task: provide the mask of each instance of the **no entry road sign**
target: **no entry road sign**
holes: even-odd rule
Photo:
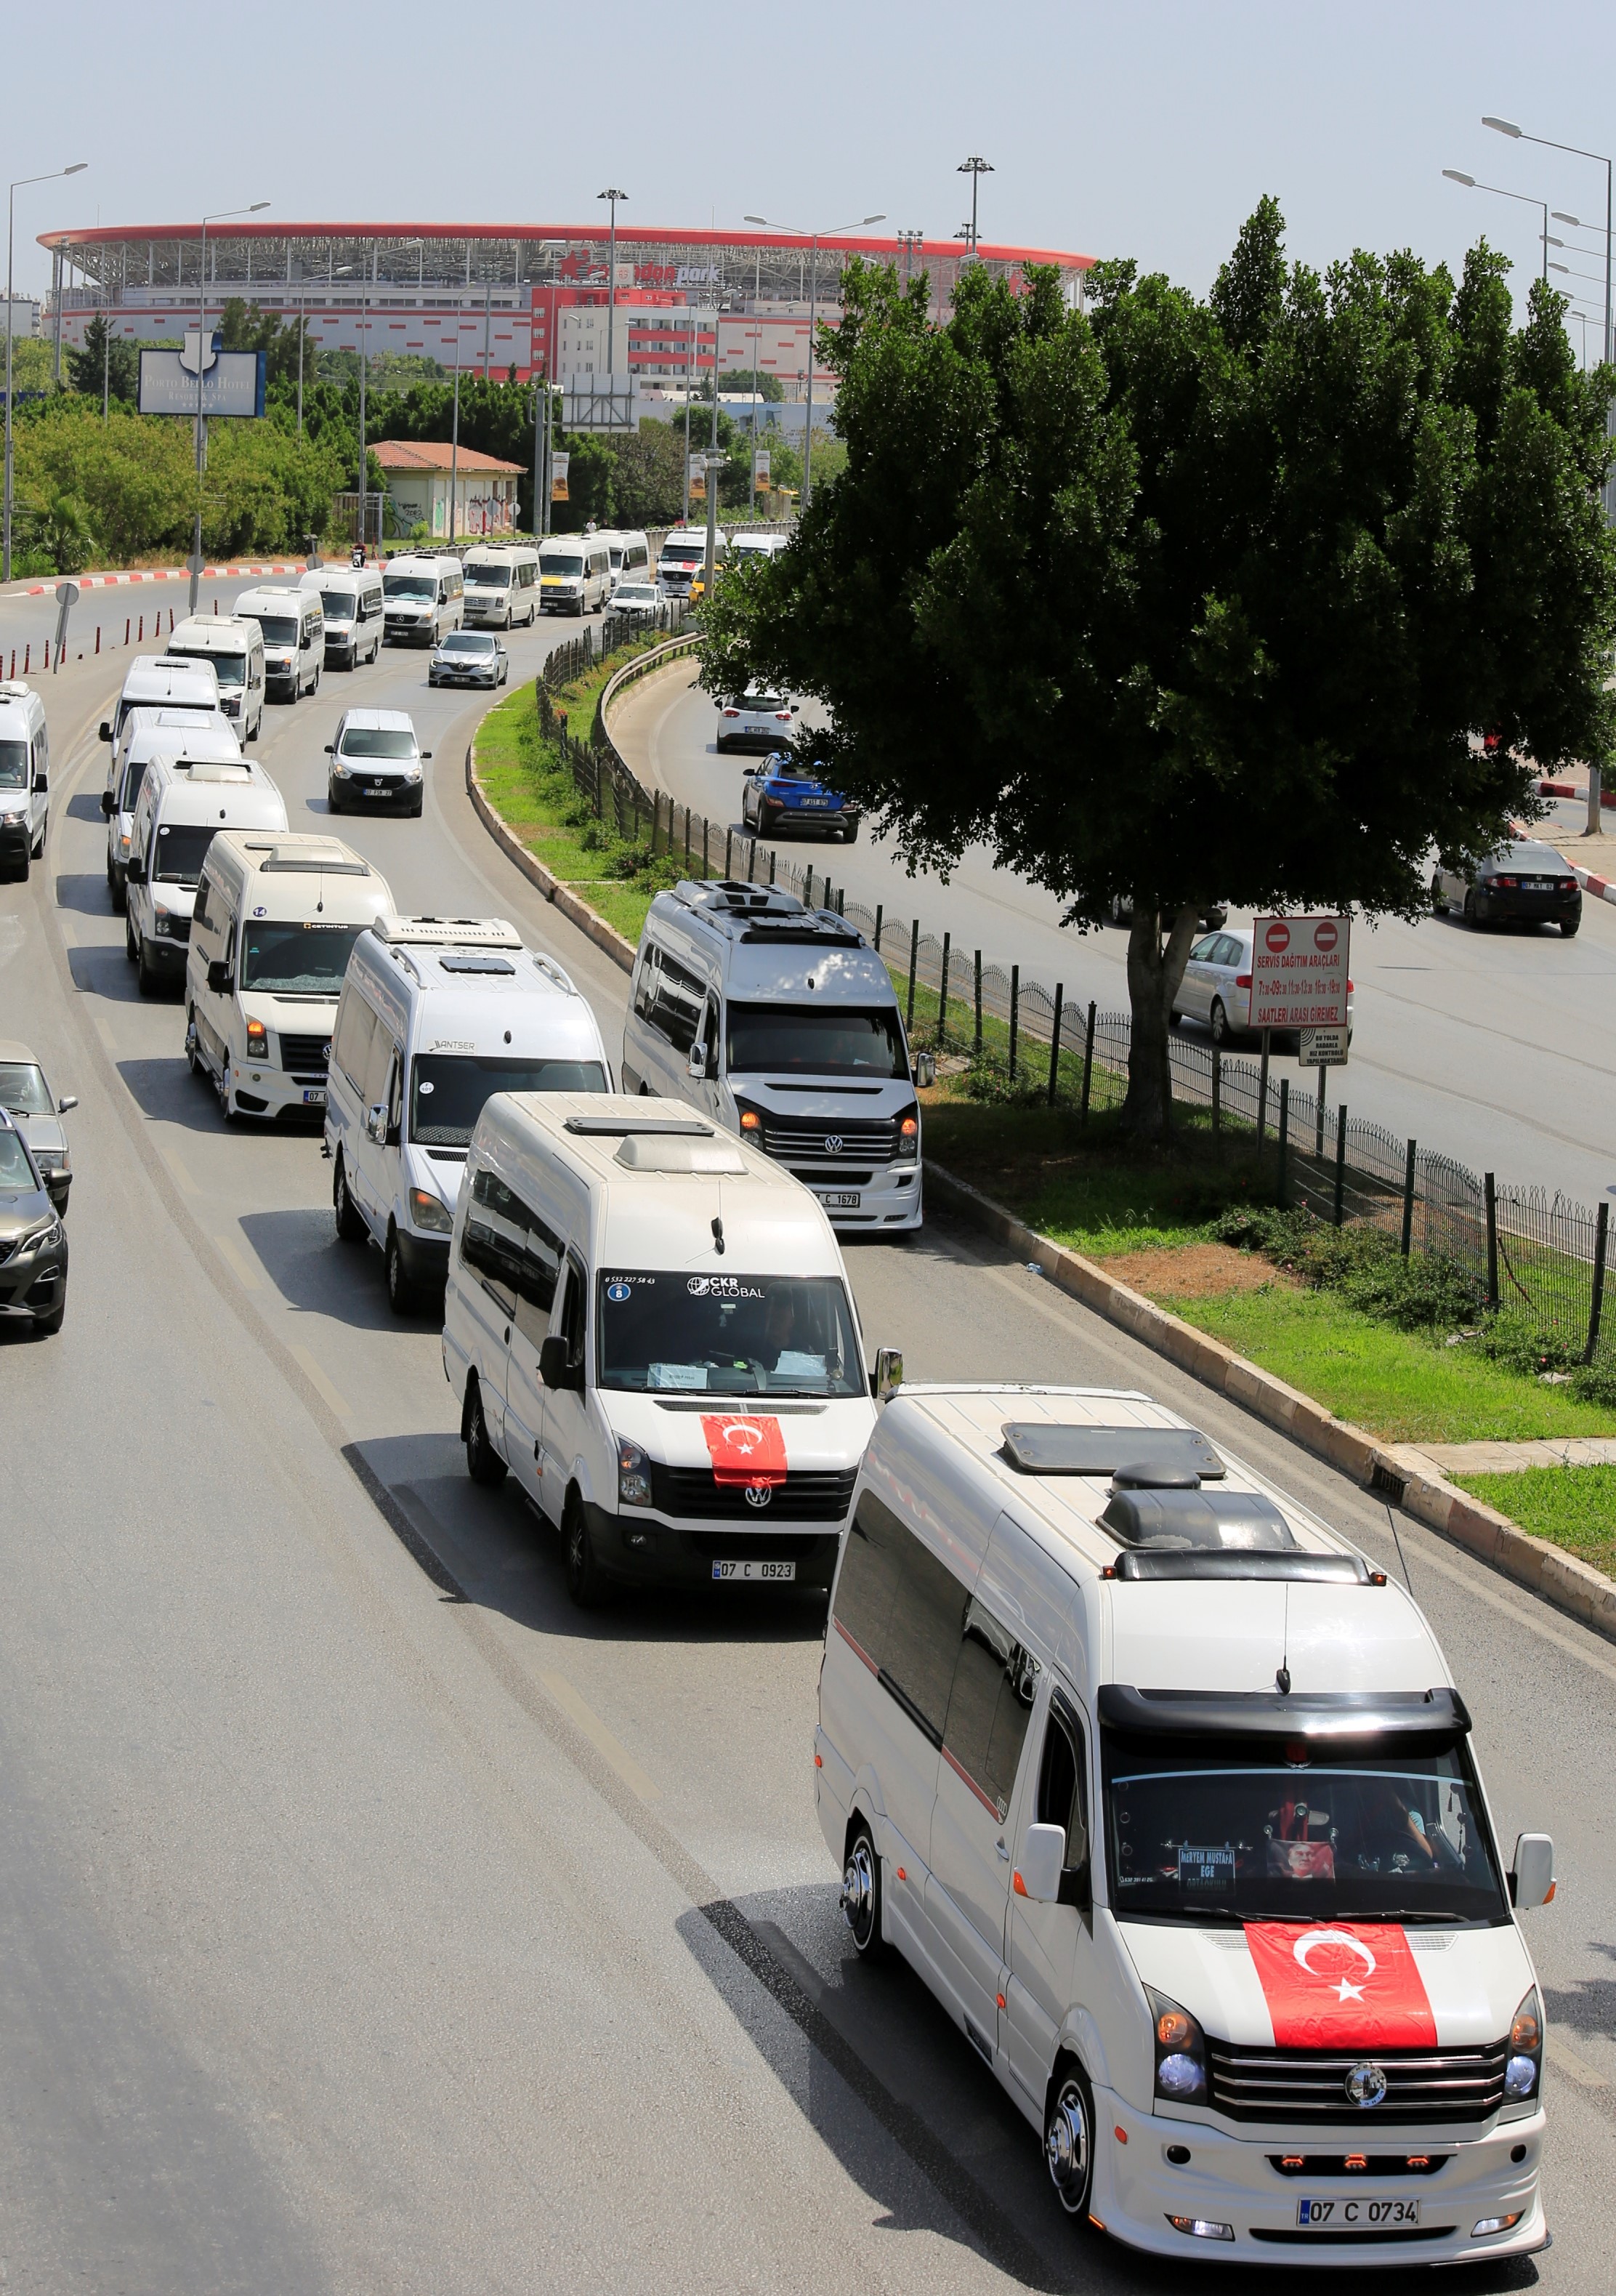
[[[1251,1022],[1253,1029],[1300,1029],[1307,1027],[1346,1027],[1349,978],[1350,919],[1344,915],[1261,916],[1254,919]]]

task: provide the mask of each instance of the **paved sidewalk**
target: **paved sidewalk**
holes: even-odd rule
[[[1432,1463],[1445,1474],[1515,1472],[1530,1468],[1616,1464],[1616,1439],[1588,1438],[1493,1442],[1482,1441],[1448,1446],[1404,1447]]]

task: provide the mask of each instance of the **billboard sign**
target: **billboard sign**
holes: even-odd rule
[[[552,502],[566,502],[569,499],[568,488],[569,452],[553,452],[551,458],[551,494]]]
[[[770,449],[755,449],[753,455],[753,484],[755,491],[764,491],[770,489],[771,464]]]
[[[196,329],[190,329],[180,350],[143,348],[140,352],[138,406],[141,414],[194,417],[198,411],[198,368],[201,367],[200,412],[205,419],[262,417],[265,414],[266,360],[263,352],[229,352],[220,349],[217,333],[203,339]]]
[[[1343,915],[1258,916],[1253,922],[1251,1001],[1252,1029],[1346,1028],[1350,919]]]
[[[691,501],[705,500],[706,492],[706,458],[705,453],[692,453],[688,459],[688,487]]]

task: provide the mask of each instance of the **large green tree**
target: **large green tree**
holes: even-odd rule
[[[1090,922],[1119,893],[1134,903],[1128,967],[1133,1026],[1127,1121],[1149,1138],[1171,1126],[1168,1015],[1204,901],[1416,914],[1433,848],[1456,857],[1490,850],[1514,813],[1534,813],[1533,767],[1611,758],[1616,713],[1606,683],[1616,632],[1616,555],[1599,506],[1611,374],[1578,375],[1555,295],[1538,283],[1516,329],[1502,258],[1479,245],[1458,282],[1410,256],[1354,255],[1323,275],[1285,262],[1278,208],[1263,201],[1205,299],[1119,263],[1092,274],[1090,314],[1064,308],[1053,274],[1029,269],[1023,293],[971,270],[943,326],[930,323],[923,280],[903,291],[894,271],[849,266],[844,325],[821,346],[836,372],[845,472],[816,492],[789,551],[726,585],[710,606],[704,681],[724,692],[756,676],[822,696],[835,727],[814,741],[841,782],[885,818],[912,862],[945,868],[975,839]]]
[[[105,388],[110,401],[124,404],[133,410],[138,398],[139,352],[135,343],[113,335],[103,315],[96,314],[86,325],[83,348],[65,349],[64,359],[72,390],[100,400]]]

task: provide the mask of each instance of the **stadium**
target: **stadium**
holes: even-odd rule
[[[645,389],[670,388],[716,366],[720,374],[751,369],[777,377],[789,399],[806,386],[811,294],[824,321],[837,322],[841,269],[854,254],[928,275],[934,309],[943,309],[973,252],[961,242],[854,235],[809,242],[778,233],[618,229],[614,291],[608,297],[611,243],[606,226],[237,222],[208,232],[204,266],[200,226],[117,226],[39,234],[53,260],[52,294],[42,322],[60,347],[80,344],[92,320],[104,315],[114,334],[140,343],[175,339],[202,306],[213,316],[233,297],[305,326],[311,348],[420,357],[448,369],[527,378],[537,371],[560,381],[611,372]],[[1082,254],[979,242],[974,258],[993,274],[1016,279],[1026,264],[1053,266],[1073,302],[1093,258]]]

